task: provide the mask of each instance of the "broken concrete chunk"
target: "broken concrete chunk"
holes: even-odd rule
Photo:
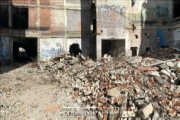
[[[167,82],[161,77],[155,77],[155,81],[160,84],[165,84]]]
[[[180,72],[180,62],[176,63],[176,64],[174,68],[179,72]]]
[[[171,77],[171,74],[166,70],[161,70],[160,73],[165,75],[169,77]]]
[[[153,115],[152,120],[159,120],[160,115],[159,114],[156,110]]]
[[[137,86],[135,86],[134,89],[137,95],[138,94],[144,92]]]
[[[160,76],[159,72],[155,71],[150,71],[146,72],[146,73],[152,76]]]
[[[89,91],[84,91],[84,95],[86,96],[92,94],[92,90],[87,90]]]
[[[176,90],[175,91],[175,92],[180,93],[180,86],[178,86]]]
[[[66,55],[64,59],[67,60],[72,60],[72,57],[68,55]]]
[[[145,100],[141,98],[142,99],[139,99],[135,100],[135,103],[138,107],[143,106],[144,106]]]
[[[103,114],[100,112],[98,112],[98,118],[101,119],[103,118]]]
[[[128,118],[129,116],[128,115],[128,111],[123,111],[122,114],[123,119],[124,118]]]
[[[165,69],[168,68],[168,65],[164,64],[162,64],[159,66],[161,69]]]
[[[65,65],[63,63],[59,63],[61,64],[58,64],[58,69],[63,69]]]
[[[116,87],[111,89],[110,89],[107,94],[109,96],[119,98],[120,94],[120,90]]]
[[[78,98],[76,101],[78,104],[81,104],[82,100]]]
[[[116,117],[114,116],[119,116],[120,113],[119,110],[110,110],[109,112],[109,116]]]
[[[166,62],[166,66],[167,65],[172,68],[175,66],[175,63],[171,62]]]
[[[176,77],[176,74],[173,72],[171,72],[171,76],[174,77]]]
[[[136,63],[140,63],[142,61],[142,57],[140,56],[135,56],[133,57],[127,58],[126,61],[131,64]]]
[[[134,111],[128,111],[128,117],[135,117],[135,115]]]
[[[167,76],[163,74],[162,76],[161,74],[162,80],[163,78],[165,82],[166,81],[169,79],[168,76]]]
[[[175,90],[175,86],[173,85],[171,85],[170,90],[171,91],[173,92]]]
[[[173,85],[175,82],[172,78],[170,81]]]
[[[83,60],[85,61],[87,59],[82,55],[84,54],[79,53],[79,57]]]
[[[117,73],[121,74],[119,75],[124,75],[127,71],[127,69],[123,68],[121,68],[117,70]]]
[[[139,116],[144,119],[148,118],[151,113],[152,115],[153,111],[153,107],[151,103],[147,105],[146,106],[139,110]]]

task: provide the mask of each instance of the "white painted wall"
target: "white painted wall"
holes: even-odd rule
[[[69,51],[70,45],[75,44],[79,44],[80,49],[82,49],[81,46],[81,38],[77,38],[73,39],[69,38],[70,39],[60,38],[40,38],[39,41],[40,41],[39,44],[39,53],[40,61],[45,61],[50,59],[60,54],[65,53],[69,53]]]
[[[64,38],[40,38],[40,44],[39,42],[40,46],[39,44],[40,48],[40,53],[39,51],[40,60],[47,60],[52,58],[58,55],[59,54],[64,53],[62,52],[66,51],[66,41],[65,43],[66,39]]]

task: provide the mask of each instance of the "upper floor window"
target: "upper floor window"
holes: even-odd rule
[[[174,3],[173,8],[173,18],[175,18],[180,17],[180,0],[174,0],[173,3]]]
[[[28,29],[28,8],[13,7],[12,10],[13,17],[12,20],[12,24],[13,28],[18,29]]]
[[[9,22],[8,13],[8,6],[4,6],[6,5],[2,6],[4,5],[0,6],[0,28],[8,28],[9,26],[8,20]]]

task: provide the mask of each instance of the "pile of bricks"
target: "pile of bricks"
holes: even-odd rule
[[[53,73],[54,77],[53,76],[54,81],[61,81],[60,84],[64,84],[68,81],[67,85],[73,89],[73,99],[80,105],[96,113],[97,119],[104,119],[102,120],[111,119],[119,119],[126,120],[137,119],[135,120],[144,119],[151,119],[153,120],[179,118],[180,116],[180,85],[179,87],[180,79],[180,60],[176,58],[170,61],[162,62],[162,59],[159,64],[152,65],[146,66],[145,65],[137,66],[145,59],[142,57],[134,57],[119,61],[115,61],[109,56],[104,58],[99,61],[95,62],[89,59],[84,60],[76,58],[66,55],[62,55],[54,59],[49,62],[41,63],[40,66],[40,71],[42,72]]]
[[[180,55],[180,51],[178,49],[172,48],[159,48],[161,49],[157,49],[152,51],[147,52],[144,56],[145,57],[157,58],[166,60],[167,59],[172,59],[179,56],[177,55]]]

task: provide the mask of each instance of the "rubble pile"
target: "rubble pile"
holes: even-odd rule
[[[166,62],[170,62],[175,61],[175,60],[180,58],[180,50],[173,48],[160,48],[162,49],[153,50],[146,53],[143,57],[141,56],[137,56],[126,58],[126,61],[134,67],[136,68],[144,66],[145,67],[153,66],[161,64]]]
[[[174,57],[178,58],[179,55],[180,57],[180,51],[178,49],[172,48],[161,48],[159,49],[154,50],[147,52],[144,56],[144,57],[148,57],[162,59],[162,60],[171,59],[176,58]]]
[[[126,119],[150,119],[154,120],[165,119],[169,119],[175,117],[180,117],[180,88],[179,84],[180,76],[180,62],[177,58],[175,61],[170,61],[153,66],[147,67],[140,66],[139,69],[133,67],[134,64],[138,65],[142,61],[143,57],[129,58],[126,60],[117,61],[113,61],[110,56],[106,57],[99,61],[95,62],[88,59],[84,60],[76,58],[66,55],[62,55],[57,57],[49,62],[42,63],[38,66],[40,66],[40,72],[56,73],[56,76],[52,78],[55,79],[61,84],[65,84],[67,80],[69,84],[67,86],[71,87],[74,91],[74,96],[72,99],[76,100],[76,102],[87,109],[95,112],[98,119],[113,119],[117,118]]]

